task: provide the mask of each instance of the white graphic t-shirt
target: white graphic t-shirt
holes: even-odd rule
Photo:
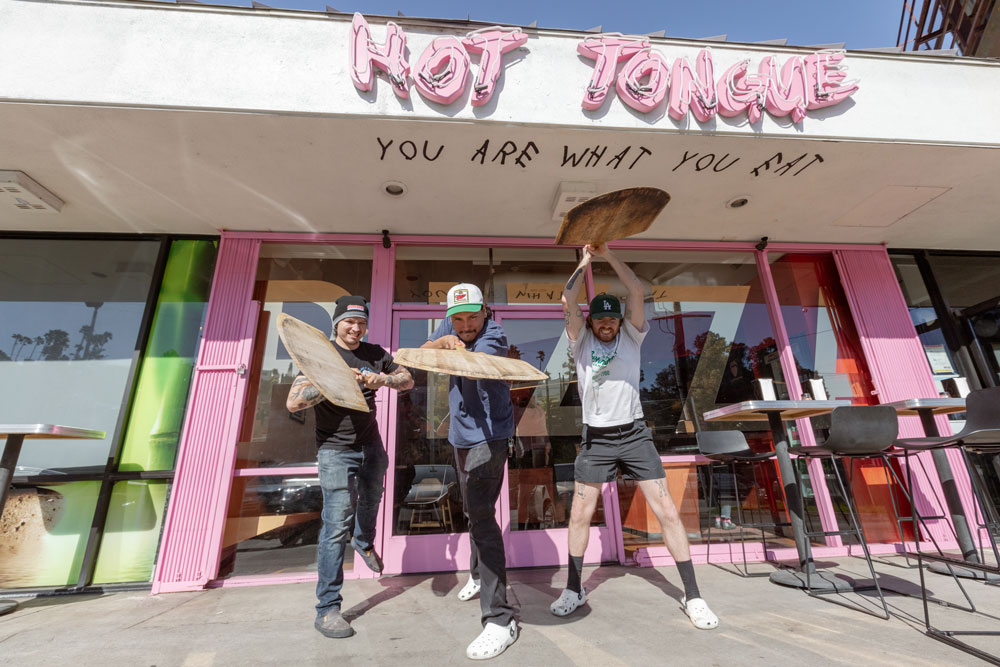
[[[582,328],[578,341],[572,342],[571,351],[575,361],[583,412],[583,422],[589,426],[606,427],[627,424],[644,417],[639,396],[640,350],[642,342],[649,330],[648,322],[640,332],[628,319],[623,321],[617,337],[608,343],[601,342],[588,327]]]

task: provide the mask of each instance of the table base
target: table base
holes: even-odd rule
[[[849,581],[838,577],[831,572],[817,571],[809,574],[809,586],[815,592],[837,592],[854,590],[853,584]],[[769,577],[770,581],[776,584],[803,589],[807,589],[806,573],[797,570],[783,569],[772,572]]]
[[[980,571],[962,567],[959,565],[951,565],[951,569],[956,577],[971,579],[995,583],[1000,582],[1000,575],[993,573]],[[949,569],[947,564],[940,562],[929,563],[927,569],[933,573],[949,576],[953,573]]]
[[[0,616],[14,611],[18,607],[18,602],[13,600],[0,600]]]

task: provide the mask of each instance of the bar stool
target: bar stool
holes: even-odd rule
[[[770,572],[749,573],[745,547],[744,528],[760,528],[762,549],[766,561],[766,535],[764,529],[768,527],[791,526],[790,522],[768,522],[744,523],[741,506],[738,479],[735,466],[738,462],[751,465],[756,480],[756,463],[774,458],[774,452],[759,453],[751,451],[742,432],[737,430],[725,430],[723,431],[703,431],[696,433],[696,439],[701,455],[713,461],[709,468],[709,481],[708,496],[711,502],[714,487],[715,469],[728,468],[732,476],[736,497],[737,520],[739,524],[739,538],[743,555],[744,571],[736,569],[740,576],[747,577],[769,576]],[[706,561],[710,562],[712,523],[709,515],[708,534],[708,544],[706,552]]]
[[[969,475],[976,505],[977,518],[981,512],[982,520],[977,519],[977,532],[980,536],[980,564],[972,563],[945,556],[942,552],[937,556],[922,553],[918,540],[916,544],[918,563],[927,558],[946,563],[950,572],[953,565],[990,574],[1000,574],[1000,558],[993,532],[999,525],[995,518],[996,512],[983,482],[970,460],[970,453],[993,455],[1000,454],[1000,386],[970,392],[966,399],[966,424],[960,432],[951,436],[904,439],[897,440],[895,444],[905,455],[937,448],[958,447],[962,453],[966,469]],[[943,630],[931,625],[923,568],[921,568],[921,588],[924,601],[925,633],[929,636],[993,664],[1000,664],[1000,658],[956,638],[963,635],[982,636],[997,636],[1000,631]],[[985,563],[981,533],[985,529],[997,564],[991,565]]]
[[[901,483],[886,457],[886,451],[892,446],[898,434],[898,419],[894,408],[886,406],[851,406],[836,408],[831,414],[831,424],[828,437],[825,442],[812,447],[800,446],[790,447],[789,452],[805,458],[830,459],[834,473],[847,507],[851,525],[850,529],[829,531],[805,531],[806,538],[817,537],[854,535],[861,546],[874,583],[870,586],[853,587],[854,591],[876,590],[883,609],[882,618],[889,620],[890,614],[882,588],[879,584],[868,545],[857,517],[857,506],[853,493],[845,485],[837,463],[839,459],[859,459],[878,458],[900,486],[907,499],[913,504],[908,491]],[[811,589],[808,569],[806,575],[806,591],[816,597],[824,592]],[[796,473],[799,492],[804,501],[804,487],[801,481],[801,474],[796,466]],[[811,542],[806,540],[807,547],[811,559]],[[873,615],[878,615],[857,607],[851,607]],[[919,522],[924,518],[914,511]]]
[[[995,517],[996,511],[989,499],[988,490],[972,464],[969,454],[1000,455],[1000,386],[970,392],[966,398],[966,424],[959,433],[949,436],[898,439],[894,444],[906,456],[908,475],[910,468],[908,460],[910,454],[941,448],[958,447],[961,452],[971,484],[976,505],[978,538],[980,543],[980,560],[984,563],[981,532],[985,530],[997,563],[1000,564],[1000,553],[992,531],[1000,528],[1000,524]]]

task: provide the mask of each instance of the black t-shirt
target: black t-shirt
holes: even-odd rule
[[[366,413],[337,406],[326,400],[315,405],[316,429],[316,441],[319,448],[347,449],[360,451],[365,443],[373,436],[376,426],[375,390],[362,385],[361,390],[371,412]],[[349,367],[379,373],[391,373],[399,368],[387,351],[378,345],[362,342],[356,350],[347,350],[334,342],[333,347],[339,352]]]

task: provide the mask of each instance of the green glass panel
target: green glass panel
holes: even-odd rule
[[[118,468],[122,471],[170,470],[173,466],[204,313],[207,303],[217,249],[216,241],[200,240],[181,240],[172,242],[153,320],[152,329],[140,370],[135,397],[130,415]]]
[[[95,569],[93,582],[97,584],[117,582],[147,581],[151,578],[168,491],[168,483],[164,481],[131,480],[116,483],[112,490],[111,500]]]
[[[101,485],[100,480],[35,486],[18,484],[9,493],[0,524],[0,589],[76,585]]]

